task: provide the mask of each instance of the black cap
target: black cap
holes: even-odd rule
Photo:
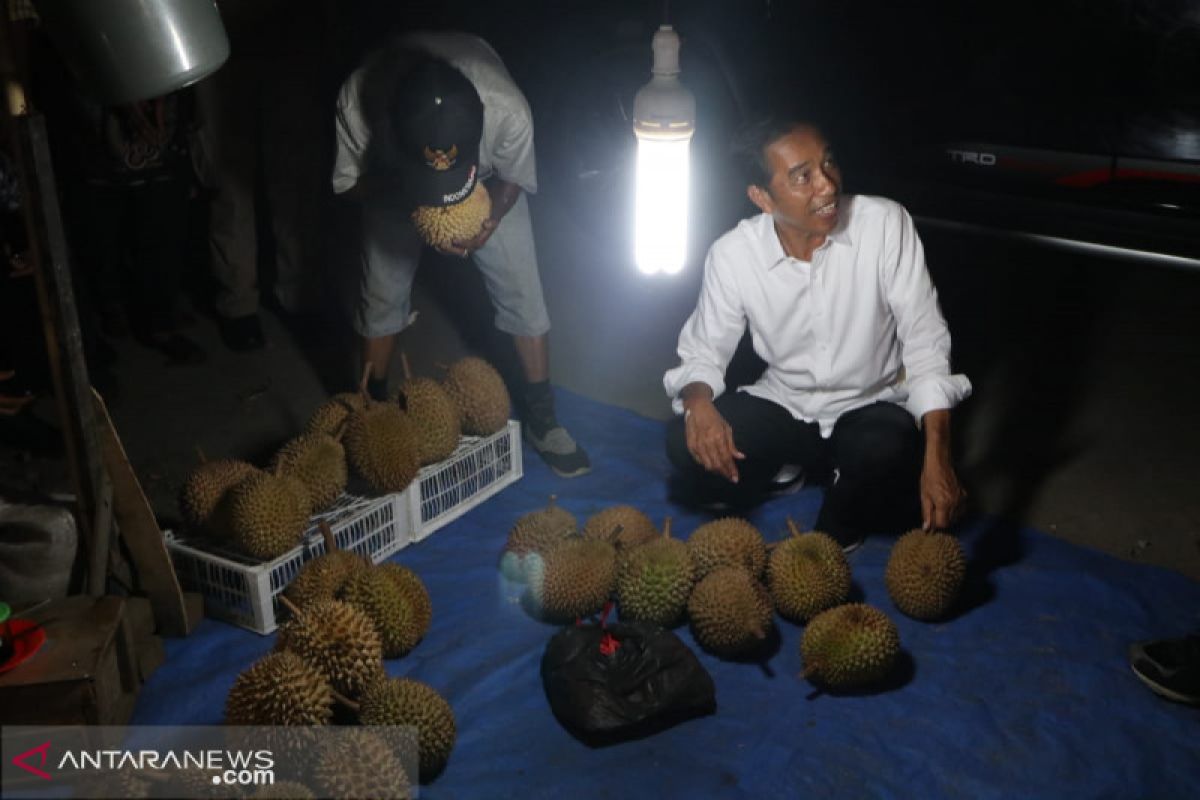
[[[398,164],[408,201],[415,206],[448,206],[464,201],[475,188],[483,120],[483,105],[473,85],[460,71],[442,61],[431,59],[420,63],[400,79],[393,96],[390,109],[398,150]]]

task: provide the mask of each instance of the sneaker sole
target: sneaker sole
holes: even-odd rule
[[[1135,667],[1131,665],[1131,670],[1135,675],[1140,680],[1156,694],[1162,697],[1181,703],[1191,705],[1200,705],[1200,697],[1184,695],[1174,691],[1153,681],[1138,671]]]
[[[865,540],[858,540],[858,541],[845,545],[841,548],[844,554],[848,555],[859,549],[863,544]]]
[[[551,466],[552,471],[560,477],[567,478],[572,478],[581,476],[590,473],[592,469],[591,466],[583,467],[573,471],[562,471]]]

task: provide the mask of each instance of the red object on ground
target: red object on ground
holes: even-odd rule
[[[0,664],[0,673],[7,672],[27,660],[36,653],[45,642],[46,636],[44,629],[35,622],[24,619],[13,619],[1,624],[3,628],[2,638],[12,646],[12,654]]]

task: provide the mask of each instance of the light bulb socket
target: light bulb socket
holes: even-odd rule
[[[695,99],[679,80],[679,61],[680,39],[670,25],[662,25],[653,37],[652,50],[654,55],[651,80],[639,90],[635,98],[633,112],[635,133],[639,138],[674,139],[690,139],[695,129]]]

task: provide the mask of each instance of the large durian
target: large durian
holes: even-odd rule
[[[534,560],[526,564],[529,584],[529,597],[534,613],[548,621],[567,621],[592,614],[601,610],[613,594],[616,575],[616,551],[612,544],[602,539],[588,539],[577,537],[549,551],[540,561]]]
[[[773,610],[767,590],[742,567],[724,566],[715,569],[697,583],[693,590],[687,606],[693,634],[697,642],[706,650],[720,656],[736,656],[752,652],[765,640],[773,626]]]
[[[384,676],[381,639],[374,623],[365,613],[346,603],[335,600],[320,600],[302,608],[292,607],[294,617],[280,626],[275,649],[294,652],[323,673],[336,691],[352,698],[358,696],[366,686]]]
[[[822,612],[809,621],[802,638],[800,649],[804,668],[803,677],[818,685],[833,689],[845,689],[869,685],[883,679],[892,668],[899,653],[899,634],[894,622],[881,610],[866,604],[857,603],[842,605]]]
[[[612,542],[618,551],[660,538],[660,533],[648,516],[631,505],[615,505],[598,511],[588,518],[583,527],[582,535],[589,538],[602,538],[607,540],[614,528],[620,526],[622,530]]]
[[[328,724],[332,717],[333,696],[331,687],[322,672],[292,652],[275,652],[266,656],[238,675],[227,698],[225,710],[227,724],[237,726],[307,726]]]
[[[358,554],[348,551],[327,549],[326,553],[306,563],[285,591],[285,595],[297,606],[302,607],[320,600],[329,600],[337,598],[346,583],[358,572],[371,566],[370,562]]]
[[[366,690],[360,700],[359,718],[361,723],[368,726],[412,726],[417,729],[419,748],[420,780],[425,783],[444,769],[456,741],[456,723],[452,707],[436,690],[424,683],[409,679],[400,678],[379,681]]]
[[[441,383],[432,379],[412,376],[406,355],[402,354],[405,380],[393,397],[405,411],[417,430],[418,458],[420,465],[432,464],[446,459],[456,449],[462,433],[460,416],[458,408]]]
[[[271,471],[293,476],[304,483],[312,504],[312,512],[324,511],[345,491],[348,477],[348,471],[344,447],[335,437],[322,433],[306,433],[290,441],[275,455],[271,465]]]
[[[456,241],[467,241],[479,234],[484,222],[491,214],[491,200],[483,182],[477,182],[472,192],[462,201],[456,204],[444,206],[420,206],[411,213],[412,220],[420,236],[425,243],[435,248],[451,249]]]
[[[522,515],[511,529],[502,554],[500,566],[506,577],[512,580],[525,582],[528,564],[543,559],[548,552],[577,536],[578,522],[572,513],[556,504],[557,496],[551,495],[545,508]]]
[[[851,574],[848,561],[841,547],[832,537],[820,532],[801,533],[790,517],[788,523],[792,536],[776,545],[770,554],[767,573],[769,591],[777,609],[783,617],[794,622],[803,622],[820,612],[843,603],[847,600],[851,586]]]
[[[365,405],[365,399],[361,393],[348,392],[336,394],[317,408],[307,423],[306,431],[310,433],[322,433],[332,436],[338,435],[353,412],[362,410]]]
[[[962,547],[956,538],[946,533],[918,530],[910,531],[899,538],[893,547],[885,571],[885,584],[894,604],[903,613],[918,620],[934,620],[944,617],[956,602],[965,577],[966,562]]]
[[[376,567],[358,573],[348,582],[343,591],[343,599],[363,612],[371,619],[379,633],[385,658],[398,658],[410,652],[424,636],[428,628],[428,617],[410,595],[403,590],[391,576]]]
[[[442,384],[459,410],[462,430],[467,435],[490,435],[506,427],[511,410],[511,401],[506,387],[499,373],[486,361],[477,357],[464,357],[450,366]]]
[[[314,758],[313,778],[323,797],[360,799],[409,797],[412,783],[403,766],[402,750],[404,743],[388,741],[389,737],[365,729],[341,728],[335,734],[324,738]]]
[[[308,526],[311,502],[304,484],[299,479],[286,475],[260,472],[249,476],[232,489],[229,494],[229,529],[234,545],[246,554],[259,559],[272,559],[287,552],[299,544]]]
[[[228,492],[240,482],[251,475],[260,472],[257,468],[243,461],[223,459],[214,461],[204,461],[189,473],[181,490],[179,500],[180,510],[186,523],[193,529],[209,528],[209,532],[219,536],[227,533],[223,525],[209,525],[210,521]]]
[[[695,570],[686,544],[671,537],[668,518],[662,535],[649,542],[624,550],[618,558],[617,595],[622,620],[635,620],[655,623],[665,627],[673,626],[684,614],[694,583]]]
[[[702,579],[714,569],[724,566],[736,566],[744,569],[755,579],[761,578],[767,560],[765,543],[761,534],[752,524],[741,518],[727,517],[711,521],[700,526],[692,534],[687,543],[697,570],[697,580]]]
[[[431,623],[432,615],[432,604],[427,588],[418,575],[412,570],[402,565],[390,562],[379,565],[376,569],[388,578],[399,590],[409,604],[413,612],[413,624],[416,629],[422,631],[427,631]]]
[[[356,470],[377,491],[384,493],[400,492],[410,484],[419,470],[417,435],[409,417],[395,403],[367,402],[362,409],[351,414],[347,423],[344,441],[349,460]]]

